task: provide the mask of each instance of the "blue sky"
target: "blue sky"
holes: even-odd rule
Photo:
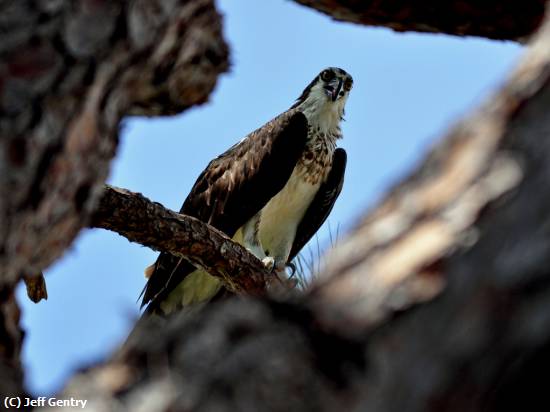
[[[352,74],[355,81],[346,109],[346,121],[343,125],[344,140],[338,143],[348,151],[348,164],[344,189],[329,219],[331,225],[345,232],[361,212],[374,205],[386,189],[413,168],[437,138],[454,122],[472,110],[500,84],[521,54],[521,48],[513,43],[425,34],[399,34],[386,30],[334,22],[324,15],[284,0],[221,0],[218,4],[224,15],[224,31],[231,48],[231,72],[222,76],[208,104],[174,117],[151,119],[127,119],[122,123],[121,144],[111,172],[110,183],[139,192],[177,211],[197,176],[212,158],[291,105],[311,79],[325,66],[338,66]],[[58,390],[76,368],[104,359],[124,338],[139,314],[137,299],[144,285],[143,269],[155,259],[156,254],[111,232],[85,229],[64,257],[45,272],[50,299],[35,306],[26,297],[22,287],[17,294],[23,307],[23,324],[27,332],[23,355],[29,388],[39,396]],[[325,226],[318,235],[322,246],[328,243],[328,231]]]

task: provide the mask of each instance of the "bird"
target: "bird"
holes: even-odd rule
[[[337,147],[337,141],[343,137],[340,125],[345,113],[345,105],[353,85],[353,77],[341,68],[329,67],[320,72],[306,87],[290,108],[251,133],[210,162],[197,179],[179,212],[197,218],[220,230],[235,241],[241,244],[262,261],[267,268],[281,275],[328,217],[343,187],[347,157],[345,150]],[[149,314],[167,315],[192,306],[208,302],[224,291],[222,282],[184,259],[162,251],[155,262],[144,270],[148,279],[143,292],[142,308]]]

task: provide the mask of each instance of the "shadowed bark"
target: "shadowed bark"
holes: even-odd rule
[[[536,400],[544,411],[550,406],[539,378],[550,364],[550,226],[550,117],[550,26],[546,24],[505,86],[480,110],[453,128],[410,177],[393,189],[376,209],[367,214],[345,241],[332,252],[319,279],[307,294],[292,301],[238,299],[210,305],[194,316],[181,315],[162,322],[150,320],[110,362],[75,377],[62,396],[88,397],[97,411],[116,402],[119,410],[132,410],[144,396],[152,400],[148,410],[239,411],[333,410],[406,411],[502,411],[530,408],[529,400]]]
[[[545,0],[531,0],[518,2],[513,0],[452,0],[448,1],[428,0],[411,0],[399,1],[391,0],[369,1],[343,0],[294,0],[298,3],[315,9],[330,16],[336,20],[366,25],[387,27],[399,32],[412,31],[449,34],[460,36],[477,36],[500,40],[521,40],[525,38],[537,29],[543,19],[545,4]]]
[[[143,1],[125,2],[90,1],[70,2],[8,2],[3,4],[2,57],[0,108],[2,112],[0,149],[4,159],[0,176],[0,262],[2,284],[13,285],[22,271],[37,273],[60,255],[85,223],[98,198],[117,144],[119,122],[123,114],[169,114],[179,112],[193,105],[205,102],[216,81],[218,74],[227,69],[227,49],[221,37],[219,18],[210,0],[150,2]]]
[[[144,319],[124,347],[105,363],[76,374],[58,398],[87,399],[87,410],[208,411],[309,411],[359,410],[380,411],[497,411],[531,409],[530,400],[545,410],[550,407],[541,375],[550,367],[550,210],[550,116],[550,26],[546,22],[508,83],[482,108],[452,129],[410,176],[392,190],[328,257],[326,267],[308,293],[285,300],[238,298],[205,306],[202,310],[165,319]],[[23,393],[19,357],[22,334],[11,287],[21,274],[32,274],[59,255],[96,209],[92,225],[108,228],[151,247],[179,253],[223,277],[236,275],[239,268],[251,271],[260,263],[209,226],[169,211],[139,195],[108,187],[102,192],[102,182],[116,142],[116,126],[123,113],[172,113],[204,100],[226,62],[226,49],[220,37],[218,16],[208,1],[170,2],[75,2],[12,2],[3,23],[14,21],[2,46],[11,60],[28,54],[13,52],[53,29],[52,49],[61,55],[62,73],[54,81],[35,77],[26,85],[21,79],[1,78],[2,117],[2,157],[0,179],[0,220],[2,279],[0,322],[1,331],[0,391],[2,396]],[[74,25],[90,18],[105,21],[98,32],[108,31],[109,43],[93,30],[78,42]],[[502,15],[523,20],[502,2],[490,23],[497,28]],[[24,33],[50,21],[32,41]],[[31,19],[41,6],[46,17]],[[15,76],[3,66],[0,76]],[[47,62],[45,72],[57,67]],[[117,26],[107,24],[111,15]],[[43,54],[31,52],[32,60]],[[191,71],[196,63],[202,70]]]
[[[23,276],[34,276],[60,256],[86,222],[97,201],[117,147],[119,122],[122,116],[128,114],[158,115],[178,113],[192,106],[206,101],[220,73],[228,68],[228,51],[221,34],[220,18],[211,0],[59,1],[1,1],[0,4],[0,149],[0,306],[11,306],[12,287]],[[22,339],[3,333],[0,337],[0,357],[10,364],[18,364],[18,350],[8,350]],[[6,317],[7,308],[2,317],[4,330],[12,330],[13,320]]]
[[[364,384],[369,390],[358,406],[363,410],[383,411],[468,410],[518,410],[538,401],[544,411],[550,406],[537,377],[549,365],[550,331],[550,234],[548,227],[550,220],[550,168],[547,161],[550,151],[550,120],[547,115],[550,104],[550,27],[546,24],[509,81],[497,95],[468,120],[457,125],[408,180],[395,188],[380,206],[362,220],[351,235],[329,257],[323,280],[312,292],[311,298],[323,322],[345,334],[373,332],[365,342],[370,370]]]

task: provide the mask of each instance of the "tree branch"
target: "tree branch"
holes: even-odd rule
[[[165,251],[184,258],[222,280],[228,289],[236,293],[245,293],[259,296],[265,294],[265,283],[272,275],[257,258],[240,245],[234,242],[219,230],[195,218],[173,212],[139,194],[106,185],[96,210],[92,216],[90,226],[114,231],[130,240],[159,251]]]
[[[1,374],[0,395],[14,396],[22,391],[22,377],[19,356],[22,336],[13,288],[21,277],[34,277],[61,255],[88,221],[98,199],[117,146],[120,119],[126,114],[174,114],[206,101],[220,74],[228,68],[228,50],[221,33],[221,19],[211,0],[29,1],[0,1],[0,4],[0,154],[0,332],[0,360],[0,371],[11,370],[10,374]]]
[[[2,40],[0,66],[0,158],[4,159],[0,166],[0,286],[12,287],[22,274],[36,274],[60,256],[85,224],[97,201],[118,142],[119,121],[124,114],[173,114],[206,101],[220,73],[227,69],[228,50],[221,33],[221,22],[212,0],[171,1],[157,0],[75,2],[63,0],[54,2],[2,2],[0,6]]]
[[[349,322],[358,322],[357,327],[362,330],[369,325],[374,325],[413,304],[431,299],[442,290],[446,282],[445,272],[449,260],[473,247],[483,234],[479,229],[480,221],[502,198],[509,199],[509,193],[516,193],[528,184],[532,173],[549,173],[544,166],[533,162],[543,151],[548,118],[543,115],[527,117],[523,115],[546,103],[544,96],[549,87],[550,57],[547,46],[550,42],[550,34],[546,25],[539,33],[519,66],[504,87],[474,115],[455,126],[412,175],[390,191],[382,203],[363,218],[345,240],[327,256],[325,269],[311,293],[319,299],[319,309],[330,308],[326,313],[337,324],[349,326]],[[545,202],[545,188],[535,189],[532,201]],[[545,221],[546,215],[537,215],[540,222]],[[512,233],[520,234],[519,228],[510,229]],[[347,322],[341,322],[345,312],[348,316]],[[537,231],[536,224],[529,229]],[[496,245],[489,251],[496,252]],[[518,223],[525,224],[523,217]],[[523,215],[518,208],[517,215]],[[523,131],[518,137],[518,129]]]
[[[544,17],[545,0],[512,1],[454,0],[446,1],[434,1],[416,0],[394,1],[390,0],[374,1],[338,0],[294,0],[301,4],[315,9],[337,20],[367,25],[387,27],[399,32],[410,31],[450,34],[460,36],[477,36],[500,40],[522,40],[536,30]]]
[[[550,164],[550,119],[547,114],[550,102],[550,24],[548,18],[519,66],[499,93],[475,115],[455,127],[412,176],[395,188],[378,207],[361,221],[351,235],[329,257],[323,281],[314,288],[311,298],[322,323],[347,335],[369,335],[366,344],[371,368],[362,383],[368,388],[357,409],[370,411],[483,410],[518,410],[529,400],[547,410],[549,403],[545,389],[537,383],[537,377],[549,366],[550,338],[550,232]]]
[[[153,318],[110,362],[77,375],[62,396],[88,400],[88,410],[237,410],[241,411],[326,410],[412,411],[519,410],[527,400],[549,403],[540,378],[550,365],[550,162],[550,29],[547,22],[508,84],[478,113],[455,127],[419,168],[366,217],[330,257],[319,282],[306,295],[294,302],[240,299],[209,305],[193,317],[183,314],[157,324]],[[100,190],[116,140],[116,127],[122,113],[153,113],[202,101],[227,61],[213,57],[221,49],[217,16],[209,1],[158,2],[136,0],[128,9],[113,2],[31,2],[13,2],[1,23],[14,19],[5,41],[9,69],[1,66],[2,110],[9,112],[0,125],[8,137],[0,145],[5,160],[0,178],[0,262],[5,289],[0,288],[0,336],[0,393],[13,396],[22,391],[19,357],[21,333],[11,287],[23,269],[38,269],[61,253],[95,209],[94,223],[120,228],[130,239],[192,258],[222,277],[249,278],[238,271],[243,259],[252,266],[260,264],[243,249],[204,224],[119,189]],[[428,27],[457,34],[498,33],[519,37],[514,21],[523,22],[520,13],[504,7],[492,11],[498,24],[463,27],[455,23]],[[499,19],[504,8],[515,29],[508,33]],[[203,83],[195,83],[196,64],[200,66]],[[36,26],[20,16],[36,16]],[[184,86],[174,95],[169,94],[181,81]],[[185,62],[175,71],[172,61]],[[164,82],[175,73],[179,81]],[[98,209],[95,202],[104,194]]]
[[[109,363],[76,377],[63,396],[83,397],[83,388],[92,388],[96,405],[115,404],[130,411],[142,399],[155,396],[158,401],[150,410],[236,410],[245,411],[322,410],[417,411],[501,411],[522,409],[530,399],[543,409],[549,406],[545,385],[538,382],[550,363],[550,185],[550,116],[550,22],[545,25],[509,82],[483,109],[453,129],[442,144],[436,147],[412,176],[395,188],[333,253],[321,280],[304,298],[291,304],[271,301],[236,300],[208,306],[194,318],[180,316],[161,324],[152,323]]]

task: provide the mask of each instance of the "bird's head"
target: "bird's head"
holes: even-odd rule
[[[353,80],[352,76],[342,69],[335,67],[328,67],[320,72],[304,90],[292,108],[300,106],[305,110],[319,112],[331,112],[337,115],[341,118],[344,112],[344,107],[350,91],[353,85]]]

